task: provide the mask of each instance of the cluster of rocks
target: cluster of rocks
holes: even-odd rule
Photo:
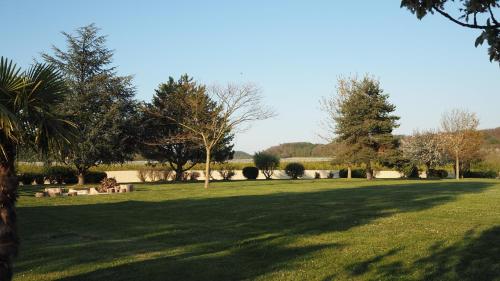
[[[77,189],[69,188],[67,192],[62,188],[59,187],[45,188],[43,192],[39,192],[35,193],[35,197],[53,197],[66,196],[89,195],[99,195],[115,193],[123,193],[130,192],[134,191],[134,186],[131,184],[122,184],[113,188],[109,188],[104,192],[99,192],[95,187],[81,189]]]

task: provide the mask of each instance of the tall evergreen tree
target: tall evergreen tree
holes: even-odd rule
[[[64,74],[70,91],[59,110],[78,126],[78,142],[68,148],[62,152],[62,159],[69,164],[74,165],[78,173],[78,183],[83,185],[85,174],[89,168],[104,163],[119,163],[131,159],[134,151],[134,128],[133,123],[136,110],[136,103],[133,99],[135,92],[131,76],[117,76],[115,67],[111,66],[113,51],[105,47],[106,37],[98,34],[100,30],[92,24],[77,29],[75,35],[63,32],[67,43],[67,49],[63,50],[53,46],[54,55],[42,54],[45,61],[54,65]]]
[[[392,134],[393,129],[398,127],[397,121],[400,118],[392,114],[395,110],[395,106],[388,102],[389,95],[383,93],[378,81],[366,75],[361,81],[355,77],[347,79],[339,78],[338,91],[338,95],[325,103],[330,106],[332,117],[334,132],[336,136],[336,141],[342,143],[344,148],[343,157],[350,158],[346,160],[349,164],[358,163],[364,163],[366,166],[366,172],[368,180],[373,178],[372,163],[384,157],[384,154],[393,149],[396,143]]]
[[[153,160],[163,163],[167,163],[176,173],[176,180],[181,180],[183,172],[187,171],[195,165],[206,161],[206,153],[202,143],[197,142],[191,138],[186,137],[186,129],[172,120],[172,116],[181,120],[187,117],[191,104],[187,101],[192,97],[200,97],[205,96],[205,86],[199,85],[191,78],[186,74],[176,81],[171,76],[166,83],[160,84],[150,104],[145,104],[141,111],[140,142],[138,149],[142,156],[149,160]],[[212,162],[223,162],[233,157],[234,151],[231,142],[235,136],[228,131],[214,149],[211,156]],[[209,109],[215,105],[209,103],[204,108]]]

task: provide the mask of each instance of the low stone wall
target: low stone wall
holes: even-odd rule
[[[138,171],[134,170],[129,170],[125,171],[107,171],[106,173],[108,177],[112,177],[116,179],[118,183],[134,183],[141,182],[138,176]],[[339,178],[339,170],[306,170],[303,179],[314,179],[316,173],[319,173],[320,178],[328,178],[329,173],[333,173],[333,178]],[[401,173],[397,171],[384,170],[382,171],[375,171],[374,174],[375,178],[384,179],[397,179],[402,177]],[[275,179],[289,179],[284,170],[276,170],[271,178]],[[236,170],[232,180],[244,180],[246,179],[243,175],[241,170]],[[189,172],[196,172],[200,174],[198,180],[205,180],[204,171],[200,170],[193,170]],[[222,178],[217,171],[212,171],[212,178],[216,180],[221,180]],[[265,179],[265,177],[261,172],[259,175],[258,180]],[[426,178],[425,172],[420,174],[420,178]]]
[[[106,173],[108,177],[112,177],[116,179],[118,183],[134,183],[141,182],[138,176],[138,171],[134,170],[129,170],[125,171],[107,171]],[[304,174],[303,179],[315,179],[315,172],[319,173],[321,178],[328,178],[329,173],[333,173],[334,179],[339,177],[339,170],[306,170]],[[275,170],[272,179],[289,179],[284,170]],[[242,170],[235,170],[235,174],[232,178],[232,180],[243,180],[247,179],[243,176]],[[192,170],[188,172],[196,172],[200,175],[197,180],[205,180],[204,171],[200,170]],[[221,180],[222,178],[217,171],[212,171],[212,178],[216,180]],[[265,179],[265,176],[260,172],[258,178],[260,180]]]
[[[401,172],[389,170],[384,170],[382,171],[374,171],[374,176],[375,178],[384,179],[391,179],[402,178],[403,176],[403,174]]]

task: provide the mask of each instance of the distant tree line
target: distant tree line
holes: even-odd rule
[[[331,156],[332,145],[328,144],[315,144],[307,142],[296,142],[292,143],[284,143],[276,146],[272,146],[264,151],[268,153],[274,154],[282,158],[297,157],[327,157]]]

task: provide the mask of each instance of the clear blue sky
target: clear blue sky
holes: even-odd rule
[[[150,100],[157,85],[171,76],[177,77],[186,72],[202,83],[252,81],[261,86],[267,103],[276,109],[279,117],[254,124],[251,129],[236,138],[236,148],[251,152],[284,142],[301,141],[321,142],[319,121],[322,117],[318,104],[320,97],[333,94],[338,75],[370,73],[379,78],[401,118],[401,126],[396,133],[411,133],[414,129],[437,128],[442,113],[453,108],[465,108],[477,113],[481,120],[481,128],[500,127],[500,67],[488,61],[485,47],[473,48],[478,32],[459,27],[436,15],[419,21],[406,10],[399,8],[400,1],[145,1],[14,1],[0,0],[0,8],[4,25],[0,32],[0,54],[14,60],[21,66],[27,66],[43,51],[49,51],[52,44],[62,47],[64,43],[61,31],[72,32],[75,28],[92,23],[97,24],[108,37],[108,46],[116,51],[114,61],[121,74],[134,74],[138,99]]]

